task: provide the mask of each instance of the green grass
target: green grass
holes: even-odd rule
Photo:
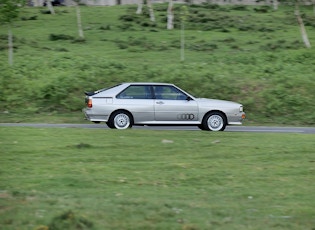
[[[185,230],[216,229],[283,229],[302,230],[315,228],[314,176],[314,136],[298,134],[272,134],[186,131],[110,130],[67,128],[36,128],[0,127],[0,230],[27,229],[45,230],[62,229],[181,229]],[[186,39],[185,62],[180,62],[180,32],[177,20],[173,31],[166,30],[165,16],[167,4],[155,4],[157,24],[144,27],[149,21],[145,15],[135,16],[136,6],[94,7],[80,7],[86,42],[76,42],[77,34],[75,8],[58,7],[56,16],[39,13],[41,8],[24,8],[20,16],[26,18],[37,15],[37,20],[16,20],[13,29],[15,50],[13,67],[8,67],[6,41],[7,27],[0,24],[0,100],[2,107],[0,115],[1,122],[85,123],[81,109],[84,105],[83,90],[94,90],[125,81],[163,81],[175,83],[197,96],[233,100],[243,103],[248,117],[246,124],[314,125],[315,117],[314,79],[315,65],[314,48],[304,49],[292,6],[281,6],[277,12],[269,9],[267,13],[256,13],[253,6],[248,6],[241,10],[233,6],[189,6],[190,15],[186,24]],[[315,27],[312,7],[301,7],[301,11],[311,43],[314,47]],[[50,41],[50,34],[72,36],[72,40]],[[132,16],[134,21],[130,22],[119,20],[123,15]]]
[[[78,112],[58,113],[59,112],[41,113],[37,113],[33,114],[27,113],[18,113],[20,112],[12,113],[1,113],[0,115],[0,119],[2,123],[47,123],[51,124],[62,123],[86,123],[91,124],[91,122],[86,120],[85,120],[83,112],[79,111]]]
[[[314,160],[314,136],[299,134],[271,134],[187,131],[113,130],[103,129],[51,128],[0,127],[0,229],[98,229],[260,229],[312,229],[315,225],[314,177],[315,173]]]

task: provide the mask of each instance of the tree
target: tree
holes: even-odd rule
[[[152,22],[155,22],[154,10],[153,9],[151,0],[147,0],[147,5],[149,9],[150,19]]]
[[[33,0],[32,2],[35,7],[37,7],[42,6],[42,5],[39,0]]]
[[[152,5],[151,0],[146,0],[147,6],[148,7],[150,16],[150,20],[153,22],[155,22],[155,18],[154,11]],[[141,14],[142,12],[143,4],[144,0],[138,0],[138,5],[137,9],[136,14]]]
[[[51,14],[55,14],[55,12],[51,2],[53,0],[46,0],[46,4],[48,8],[48,10],[49,10]]]
[[[136,14],[141,14],[142,12],[143,4],[143,0],[138,0],[138,5],[137,9]]]
[[[172,29],[174,28],[173,21],[174,17],[173,10],[173,0],[169,0],[169,2],[167,12],[167,29],[171,30]]]
[[[18,16],[20,7],[24,5],[25,4],[24,0],[0,0],[0,22],[8,25],[8,62],[11,67],[13,64],[13,45],[12,26],[13,22]]]
[[[184,61],[185,59],[185,23],[188,13],[187,5],[186,7],[185,5],[181,7],[180,17],[181,21],[181,55],[181,59],[179,60]]]
[[[77,22],[79,37],[83,39],[84,39],[84,35],[82,27],[81,17],[81,13],[79,5],[80,0],[75,0],[76,4],[75,8],[76,7]]]
[[[308,38],[305,28],[302,18],[300,15],[299,4],[298,0],[296,0],[295,3],[295,15],[297,19],[300,29],[302,37],[304,43],[307,48],[311,48],[311,45]]]
[[[274,0],[272,1],[273,5],[273,9],[276,10],[278,10],[278,3],[279,5],[278,0]]]

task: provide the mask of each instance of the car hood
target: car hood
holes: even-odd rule
[[[196,100],[199,104],[215,106],[218,105],[222,107],[222,106],[224,107],[237,106],[241,106],[241,104],[235,102],[223,100],[214,99],[200,98],[196,98]]]

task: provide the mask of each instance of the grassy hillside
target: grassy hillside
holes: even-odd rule
[[[83,106],[83,91],[99,89],[124,81],[155,81],[175,83],[197,96],[231,100],[243,103],[250,122],[302,125],[315,125],[315,119],[315,80],[315,48],[308,49],[304,47],[294,14],[294,8],[290,6],[281,6],[277,12],[268,7],[240,6],[193,5],[188,7],[189,14],[185,23],[185,61],[180,61],[180,28],[179,15],[181,6],[176,5],[174,10],[176,19],[174,30],[166,30],[166,4],[155,4],[156,23],[150,22],[146,8],[143,15],[135,15],[136,6],[94,7],[81,7],[81,11],[85,40],[79,39],[77,30],[75,8],[58,6],[56,15],[46,14],[46,8],[26,8],[21,12],[20,19],[15,22],[13,30],[15,47],[14,66],[10,68],[7,63],[7,26],[0,25],[0,99],[3,112],[7,111],[2,120],[6,119],[16,112],[28,114],[47,112],[69,113],[74,112],[81,116],[80,111]],[[301,12],[311,44],[315,45],[315,17],[311,7],[301,7]]]

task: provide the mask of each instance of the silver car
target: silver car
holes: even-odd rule
[[[87,107],[83,109],[86,119],[95,123],[106,122],[109,128],[124,129],[130,128],[133,125],[194,125],[203,130],[218,131],[223,131],[227,125],[241,125],[245,115],[242,104],[228,101],[211,99],[196,98],[173,84],[161,83],[123,83],[113,87],[99,90],[92,92],[86,92],[85,102]]]

